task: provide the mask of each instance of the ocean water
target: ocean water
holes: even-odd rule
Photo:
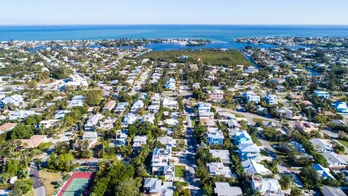
[[[210,39],[222,42],[231,42],[234,38],[245,37],[256,37],[279,36],[348,36],[348,26],[293,26],[281,25],[277,26],[273,25],[72,25],[68,26],[0,26],[0,41],[19,40],[75,40],[90,39],[94,40],[124,38],[199,38]]]
[[[348,26],[308,26],[268,25],[68,25],[62,26],[0,26],[0,41],[19,40],[95,40],[125,38],[199,38],[212,40],[214,42],[203,47],[189,47],[190,49],[209,48],[243,48],[245,44],[233,42],[233,39],[243,37],[260,37],[283,36],[327,36],[342,37],[348,36]],[[146,46],[155,50],[187,49],[188,47],[174,44],[151,44]],[[268,45],[263,45],[260,47],[273,47]]]

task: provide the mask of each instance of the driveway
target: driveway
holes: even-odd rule
[[[29,175],[31,179],[32,179],[34,183],[33,186],[35,193],[36,196],[46,196],[46,191],[44,186],[39,176],[39,172],[37,166],[37,164],[33,163],[32,162],[30,169]]]

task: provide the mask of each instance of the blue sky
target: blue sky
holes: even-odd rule
[[[33,24],[137,24],[329,24],[333,25],[338,24],[348,24],[348,0],[58,0],[54,1],[50,0],[2,0],[1,4],[0,21],[0,25]]]

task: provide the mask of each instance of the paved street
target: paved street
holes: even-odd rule
[[[33,180],[34,184],[33,186],[35,193],[36,196],[46,196],[46,191],[44,186],[39,176],[39,172],[37,166],[37,164],[33,163],[32,162],[30,169],[29,175],[32,180]]]

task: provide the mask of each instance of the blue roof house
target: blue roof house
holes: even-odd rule
[[[208,144],[211,145],[222,145],[224,140],[224,136],[221,130],[218,130],[218,128],[208,128],[207,136]]]
[[[322,97],[323,98],[328,99],[330,97],[329,92],[325,91],[314,91],[314,96]]]

